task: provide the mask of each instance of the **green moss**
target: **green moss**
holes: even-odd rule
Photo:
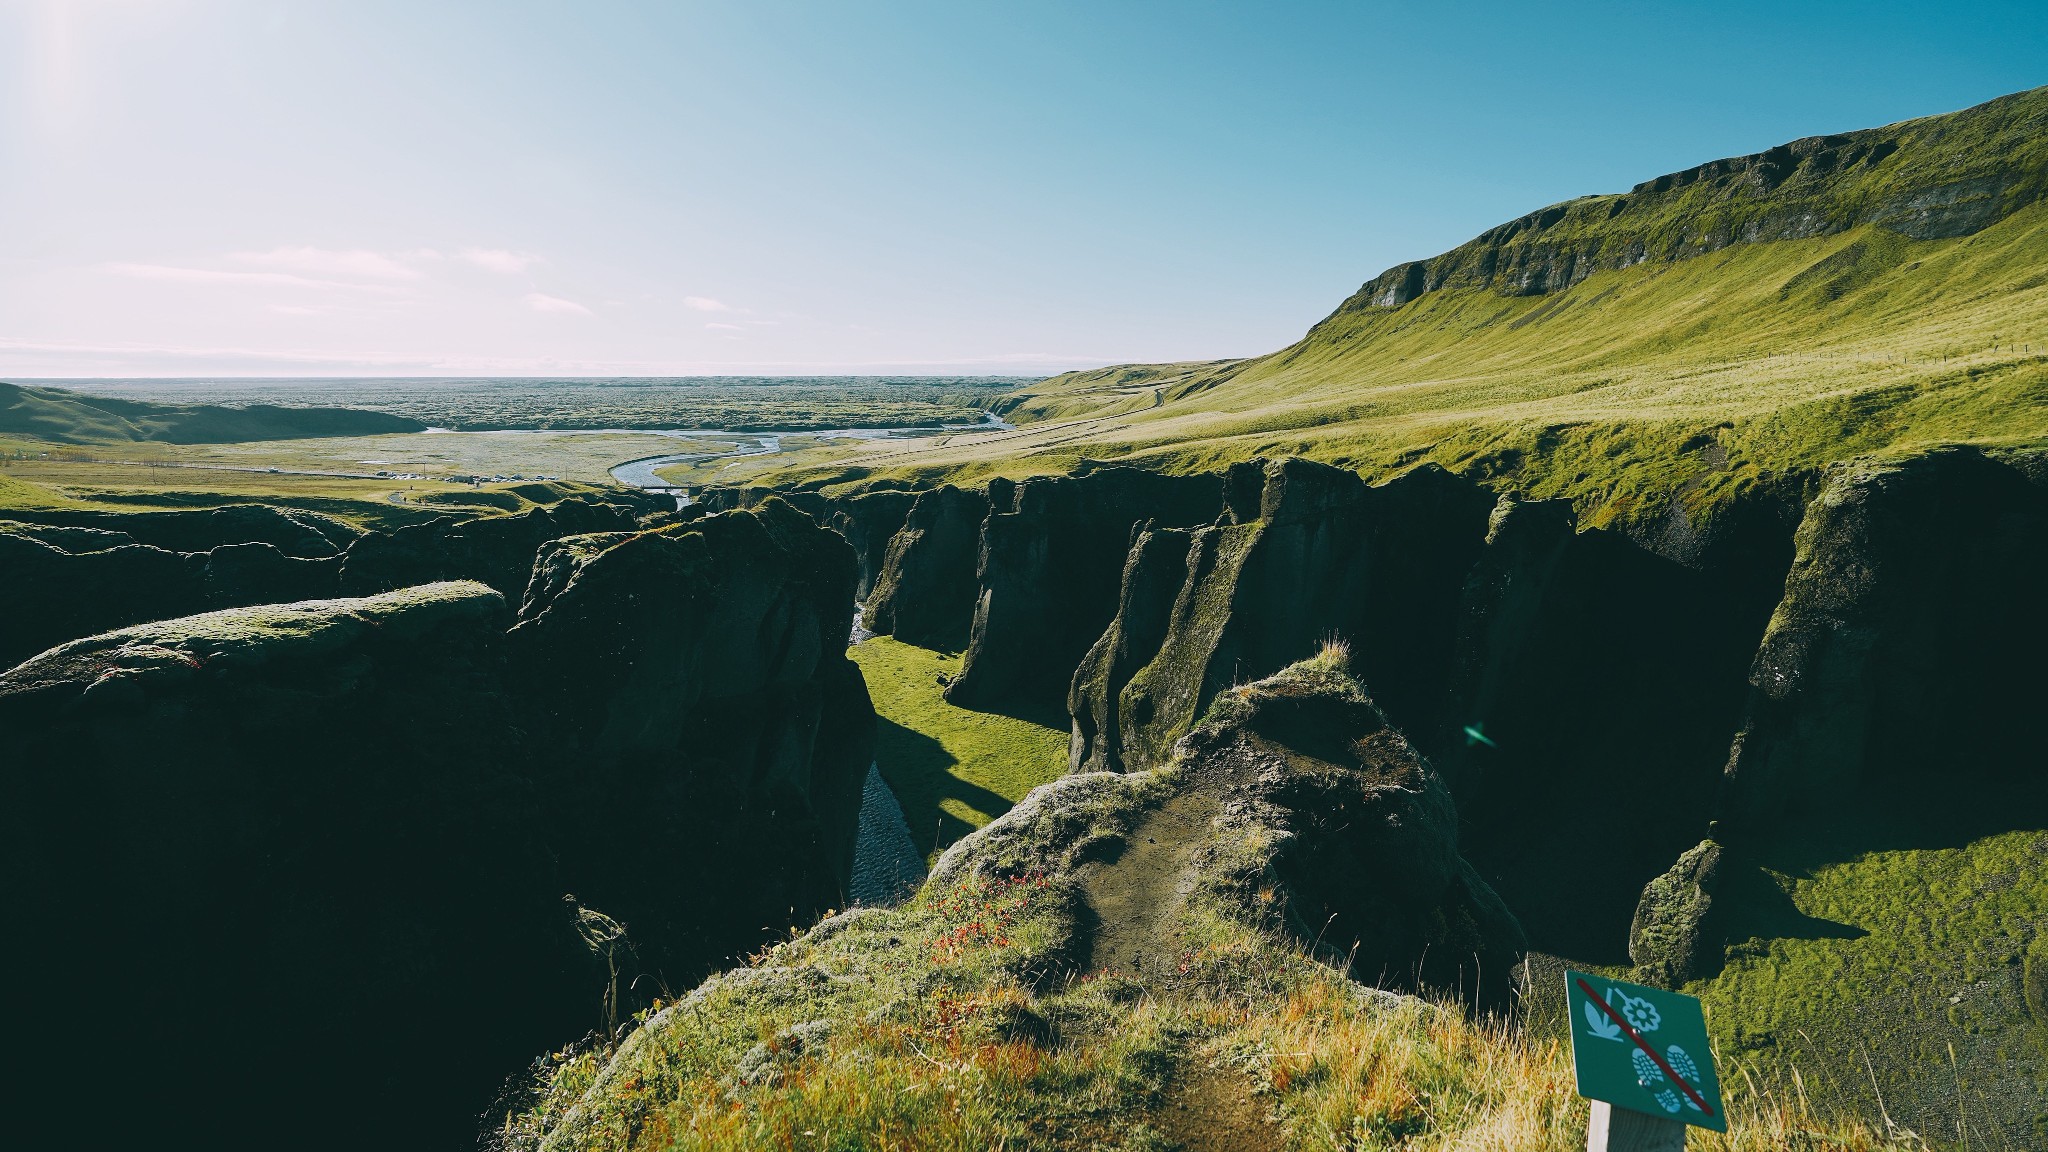
[[[959,708],[943,699],[944,681],[959,672],[960,659],[878,635],[852,647],[848,653],[861,668],[878,716],[877,763],[902,806],[915,843],[928,855],[1001,814],[1033,788],[1066,772],[1067,733],[1010,716]]]
[[[2016,830],[1955,846],[1878,851],[1815,865],[1786,860],[1762,873],[1763,884],[1719,898],[1732,936],[1726,967],[1717,977],[1686,986],[1706,1001],[1714,1034],[1726,1058],[1783,1087],[1797,1067],[1805,1092],[1821,1106],[1874,1116],[1881,1091],[1885,1110],[1899,1123],[1936,1140],[1957,1136],[1959,1120],[1972,1124],[1980,1142],[2002,1130],[2009,1141],[2048,1137],[2048,1084],[2036,1073],[2033,1094],[2011,1091],[2013,1066],[2040,1068],[2039,1027],[2026,1006],[2026,958],[2048,906],[2048,833]]]

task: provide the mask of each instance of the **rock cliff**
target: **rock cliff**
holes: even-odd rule
[[[864,611],[864,622],[871,631],[932,649],[957,650],[966,643],[975,611],[977,565],[981,527],[992,503],[988,492],[945,486],[918,493],[902,528],[891,540]]]
[[[495,662],[509,616],[501,596],[478,584],[442,584],[369,598],[227,611],[132,628],[63,645],[0,675],[0,727],[8,732],[5,856],[19,887],[16,913],[38,946],[23,950],[8,1013],[40,1049],[13,1083],[42,1103],[17,1117],[17,1132],[42,1147],[74,1142],[80,1107],[101,1118],[143,1119],[174,1142],[341,1145],[357,1140],[451,1144],[464,1137],[495,1083],[551,1037],[585,1028],[600,982],[579,955],[550,858],[538,796],[521,773],[516,711],[497,685]],[[115,1070],[127,1053],[150,1053],[147,1076]],[[453,1035],[472,1056],[451,1067],[438,1048]],[[110,1077],[124,1084],[114,1100],[103,1093]]]
[[[473,579],[491,586],[516,605],[524,593],[538,549],[545,542],[569,535],[633,529],[637,523],[632,509],[612,503],[572,498],[517,514],[458,520],[437,520],[361,537],[350,546],[341,566],[341,588],[346,594],[361,595],[438,580]]]
[[[629,925],[644,962],[680,981],[759,945],[768,926],[787,925],[845,903],[862,786],[872,758],[873,715],[859,672],[845,656],[856,575],[851,547],[782,501],[768,500],[751,511],[724,513],[654,532],[567,537],[543,548],[531,593],[510,636],[513,676],[528,707],[521,722],[550,753],[537,770],[562,822],[563,868],[578,895]],[[678,883],[676,877],[745,875],[745,883]]]
[[[977,597],[963,666],[945,693],[948,700],[967,707],[1059,714],[1077,664],[1116,614],[1122,570],[1139,525],[1180,529],[1213,522],[1222,513],[1220,476],[1168,476],[1132,469],[1101,469],[1078,477],[1032,477],[1015,486],[1013,505],[992,509],[982,527],[976,570]]]
[[[1133,617],[1118,616],[1083,660],[1068,697],[1075,720],[1073,764],[1136,767],[1160,763],[1220,692],[1232,685],[1277,671],[1334,637],[1350,643],[1359,675],[1395,720],[1420,732],[1433,730],[1456,627],[1458,591],[1482,544],[1490,498],[1476,486],[1431,466],[1371,488],[1353,473],[1292,458],[1233,469],[1225,483],[1226,522],[1187,534],[1181,581],[1162,631],[1157,624],[1161,588],[1172,581],[1175,535],[1153,532],[1128,563],[1122,601]],[[1099,743],[1113,733],[1115,747]]]
[[[477,582],[440,583],[362,598],[242,608],[133,627],[64,644],[0,675],[0,728],[10,736],[0,790],[6,865],[25,890],[18,913],[43,942],[9,1000],[10,1016],[50,1042],[14,1082],[52,1101],[24,1129],[56,1139],[74,1123],[73,1092],[90,1089],[101,1114],[107,1044],[176,1055],[120,1095],[158,1131],[223,1143],[353,1146],[465,1141],[496,1086],[538,1052],[614,1023],[669,982],[682,985],[844,899],[874,722],[860,674],[843,655],[855,576],[850,547],[776,501],[662,530],[574,536],[549,545],[517,625],[503,595]],[[222,1084],[234,1086],[236,1133],[217,1131]],[[180,554],[121,543],[110,549],[184,565]],[[261,554],[215,548],[208,570]]]

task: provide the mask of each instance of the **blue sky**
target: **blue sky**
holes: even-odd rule
[[[1544,204],[1796,138],[1955,109],[2048,81],[2048,5],[1845,4],[909,3],[522,3],[515,0],[0,0],[0,373],[17,376],[824,373],[1040,373],[1089,364],[1251,355],[1290,343],[1367,277]]]

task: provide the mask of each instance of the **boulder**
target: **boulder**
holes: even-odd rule
[[[1670,869],[1650,882],[1643,891],[1630,927],[1629,953],[1634,965],[1636,982],[1672,989],[1718,970],[1720,941],[1712,934],[1708,920],[1718,888],[1722,856],[1721,845],[1710,839],[1686,851]]]
[[[864,625],[874,633],[891,635],[904,642],[942,650],[957,650],[966,643],[975,611],[977,564],[981,526],[991,507],[988,492],[945,486],[919,493],[908,512],[903,528],[890,541],[881,569],[865,606]]]
[[[1215,521],[1221,510],[1221,478],[1215,475],[1169,476],[1129,468],[1110,468],[1070,477],[1033,477],[1016,484],[1008,507],[993,507],[983,526],[977,562],[977,594],[969,640],[961,668],[944,693],[949,701],[966,707],[1059,714],[1078,663],[1114,618],[1118,606],[1120,579],[1136,528],[1146,523],[1162,528],[1186,528]]]

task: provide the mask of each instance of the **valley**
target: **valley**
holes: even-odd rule
[[[1587,1107],[1571,1089],[1564,965],[1699,996],[1735,1124],[1694,1146],[1733,1150],[2033,1147],[2048,1139],[2048,782],[2030,720],[2048,683],[2048,88],[1949,115],[1794,142],[1548,207],[1369,280],[1294,345],[1260,357],[1023,377],[0,384],[1,841],[36,933],[19,1084],[53,1104],[24,1122],[46,1144],[76,1133],[105,1038],[188,1056],[131,1085],[136,1107],[172,1131],[201,1131],[229,1082],[247,1127],[343,1148],[411,1139],[532,1151],[690,1147],[1583,1148]],[[896,814],[931,875],[901,899],[855,899],[862,836]]]

